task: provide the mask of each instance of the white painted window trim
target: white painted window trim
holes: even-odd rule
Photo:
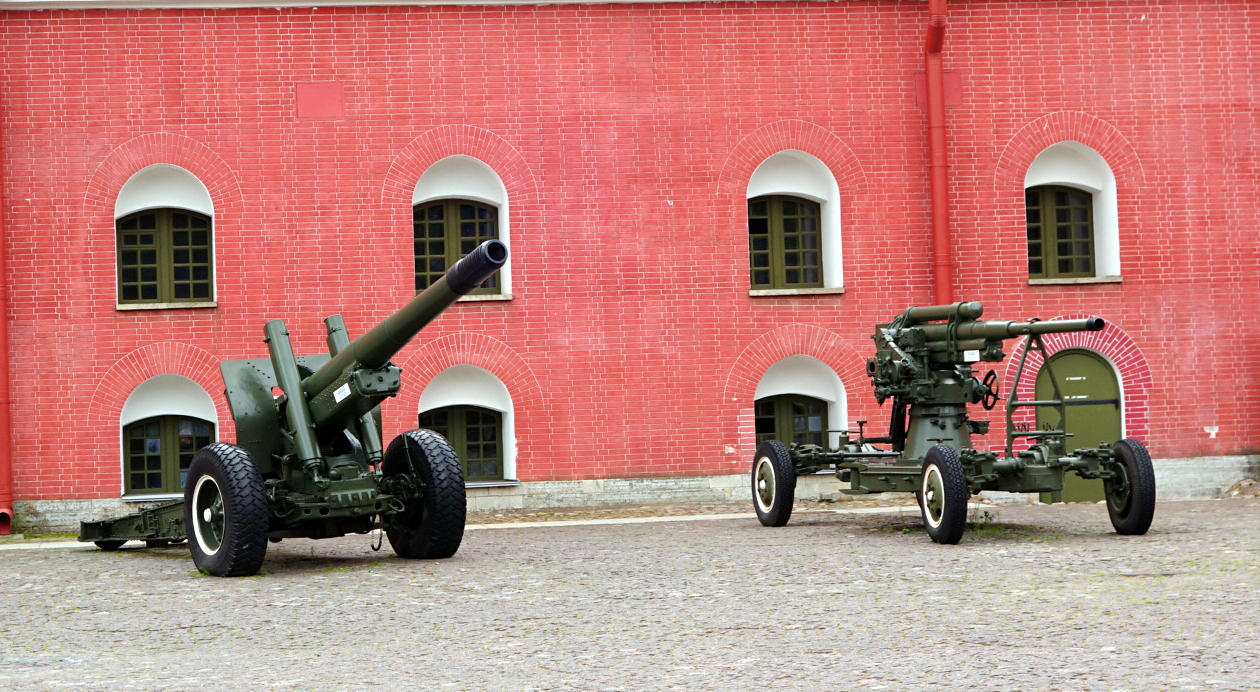
[[[827,443],[830,448],[838,448],[841,436],[838,431],[849,430],[847,418],[847,392],[839,376],[826,364],[814,357],[805,355],[792,355],[779,360],[768,368],[759,381],[754,394],[754,401],[774,396],[788,394],[809,396],[827,402],[827,430],[832,431],[827,434]]]
[[[210,269],[212,290],[210,300],[194,302],[156,303],[118,303],[117,243],[115,243],[115,283],[114,294],[116,311],[127,311],[212,308],[217,307],[218,276],[217,270],[218,239],[212,199],[206,186],[190,171],[172,164],[159,163],[149,165],[134,173],[121,187],[115,200],[114,220],[146,210],[168,208],[188,210],[205,215],[210,219],[211,245]]]
[[[481,407],[499,412],[502,418],[503,472],[504,480],[473,483],[468,487],[484,487],[517,484],[517,441],[515,431],[514,403],[507,388],[497,376],[485,369],[475,365],[461,364],[447,368],[432,378],[422,393],[418,405],[417,414],[450,406],[460,405]]]
[[[823,286],[819,289],[749,289],[749,296],[790,295],[803,295],[815,293],[843,293],[842,236],[839,189],[834,175],[818,157],[800,150],[790,149],[781,151],[767,158],[756,168],[750,177],[746,192],[746,200],[769,195],[786,195],[808,199],[820,204],[821,246],[823,273]]]
[[[501,178],[488,164],[474,157],[463,155],[452,155],[433,163],[420,177],[413,191],[412,206],[436,200],[456,198],[473,200],[495,206],[498,210],[497,227],[499,239],[511,250],[510,201]],[[460,301],[512,300],[512,295],[511,259],[499,270],[500,288],[499,294],[472,294],[462,297]]]
[[[213,401],[208,393],[192,380],[182,375],[168,373],[154,376],[137,385],[125,401],[120,413],[117,432],[118,446],[118,491],[122,501],[135,502],[176,499],[183,495],[165,493],[125,495],[126,454],[124,432],[127,426],[138,421],[158,416],[183,416],[201,419],[214,424],[214,441],[218,441],[218,436],[221,426]]]
[[[1028,278],[1031,285],[1117,282],[1121,280],[1118,207],[1115,176],[1111,168],[1098,152],[1084,144],[1068,140],[1051,145],[1039,153],[1025,174],[1024,189],[1045,185],[1062,185],[1090,192],[1093,196],[1095,277],[1071,279],[1048,279]]]

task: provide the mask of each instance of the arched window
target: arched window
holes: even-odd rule
[[[1066,141],[1051,146],[1040,153],[1030,166],[1025,177],[1025,198],[1029,279],[1036,281],[1109,279],[1120,275],[1117,207],[1115,178],[1109,166],[1095,150],[1077,142]]]
[[[754,394],[756,431],[758,442],[773,436],[786,443],[792,441],[808,441],[828,448],[837,446],[841,437],[839,431],[847,427],[847,395],[841,380],[827,364],[809,355],[791,355],[780,360],[767,369],[759,381]]]
[[[755,404],[755,418],[756,440],[758,444],[767,439],[776,439],[785,443],[810,444],[825,446],[828,414],[826,401],[802,395],[786,394],[759,399]]]
[[[458,405],[431,410],[419,414],[419,426],[442,434],[451,444],[461,462],[466,482],[479,482],[500,480],[504,478],[503,468],[502,415],[497,411],[476,406]]]
[[[767,158],[754,171],[747,186],[750,283],[751,295],[769,295],[807,291],[822,291],[842,289],[839,193],[835,178],[823,162],[804,151],[786,150]]]
[[[214,294],[213,207],[206,187],[186,169],[167,164],[153,164],[139,171],[124,184],[115,202],[116,236],[117,300],[119,307],[213,306]]]
[[[216,410],[210,396],[193,380],[177,374],[160,374],[140,383],[126,400],[120,413],[122,489],[125,496],[167,495],[181,492],[186,471],[193,455],[202,447],[216,441]]]
[[[417,291],[421,291],[443,276],[448,268],[484,241],[498,238],[498,209],[492,205],[465,199],[441,199],[416,205],[413,210],[415,285]],[[500,284],[497,272],[475,289],[472,293],[500,293]]]
[[[421,394],[418,411],[420,427],[433,429],[447,437],[464,465],[466,483],[495,485],[516,482],[516,447],[514,405],[506,386],[491,372],[478,366],[459,364],[447,368],[432,378]]]
[[[124,490],[126,494],[176,493],[183,490],[188,468],[195,453],[215,440],[215,424],[205,420],[182,416],[159,416],[141,420],[125,426],[123,430],[124,465]]]
[[[420,177],[413,192],[413,228],[415,288],[419,292],[445,273],[447,268],[482,242],[495,238],[509,245],[509,203],[505,186],[497,174],[485,163],[471,156],[453,155],[434,162]],[[510,298],[511,276],[510,263],[471,293],[484,299]]]

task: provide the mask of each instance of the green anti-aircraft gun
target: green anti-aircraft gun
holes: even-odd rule
[[[1152,523],[1156,486],[1149,453],[1141,442],[1131,439],[1070,451],[1066,450],[1065,401],[1050,370],[1053,399],[1018,402],[1015,394],[1030,352],[1038,352],[1046,368],[1051,368],[1041,334],[1102,330],[1102,318],[1052,321],[980,321],[982,304],[973,302],[910,308],[887,325],[878,325],[873,336],[877,352],[866,363],[878,403],[893,399],[888,436],[866,437],[860,420],[856,439],[844,430],[838,449],[768,440],[758,445],[752,466],[752,492],[756,513],[763,526],[784,526],[790,518],[797,476],[832,468],[850,486],[843,491],[850,494],[902,491],[915,492],[929,536],[938,543],[956,544],[964,533],[969,495],[984,490],[1019,492],[1055,492],[1063,490],[1065,471],[1087,479],[1102,479],[1110,519],[1117,534],[1143,535]],[[998,399],[996,371],[989,371],[981,381],[973,375],[972,363],[1002,361],[1004,339],[1027,336],[1007,405],[1005,454],[972,449],[971,434],[986,434],[989,422],[969,419],[968,403],[992,409]],[[1058,426],[1047,429],[1020,429],[1012,419],[1019,407],[1041,407],[1058,411]],[[1026,449],[1015,450],[1017,438],[1030,443]]]
[[[400,370],[389,361],[421,329],[456,300],[486,280],[507,261],[505,244],[493,239],[481,244],[401,309],[352,342],[339,314],[325,319],[330,355],[295,357],[283,320],[271,320],[264,328],[271,357],[222,362],[221,369],[237,432],[237,444],[215,443],[198,450],[187,470],[183,499],[119,519],[82,523],[80,541],[91,541],[104,550],[116,550],[129,539],[159,546],[187,539],[194,562],[200,571],[219,576],[244,576],[259,571],[269,542],[291,537],[326,538],[383,529],[396,553],[403,558],[444,558],[453,555],[461,544],[466,516],[465,486],[460,463],[446,439],[429,430],[414,430],[398,436],[383,450],[376,407],[400,389]]]

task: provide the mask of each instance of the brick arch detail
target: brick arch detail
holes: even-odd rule
[[[733,417],[726,420],[724,439],[735,442],[728,444],[726,458],[733,468],[742,469],[752,450],[752,442],[755,438],[754,410],[751,405],[758,384],[767,370],[776,363],[789,356],[804,355],[814,357],[832,369],[839,378],[847,393],[859,391],[867,385],[865,358],[833,332],[819,327],[798,323],[791,323],[762,334],[742,350],[728,370],[722,394],[722,409],[733,412]]]
[[[727,156],[720,170],[716,192],[719,197],[725,199],[731,198],[744,199],[749,181],[753,173],[760,164],[773,155],[786,150],[800,150],[817,157],[829,169],[836,180],[842,204],[847,197],[863,189],[866,183],[866,176],[859,159],[850,147],[834,133],[819,125],[799,119],[786,119],[765,124],[743,137]]]
[[[492,169],[504,184],[509,201],[514,210],[537,201],[537,186],[534,174],[521,153],[507,141],[489,130],[469,125],[445,125],[425,131],[401,149],[392,161],[383,181],[381,197],[382,203],[387,209],[396,209],[410,221],[412,194],[421,175],[434,163],[449,156],[464,155],[480,160]]]
[[[119,358],[100,379],[92,395],[88,412],[90,428],[104,432],[116,430],[124,404],[135,388],[152,377],[165,374],[181,375],[190,379],[207,392],[214,404],[218,419],[217,430],[220,439],[234,439],[234,424],[225,394],[219,368],[220,359],[204,349],[178,342],[159,342],[140,347]]]
[[[1060,111],[1041,116],[1024,125],[1007,142],[997,159],[994,176],[994,189],[1000,193],[1018,191],[1022,196],[1025,174],[1037,156],[1048,147],[1066,141],[1075,141],[1091,147],[1106,161],[1115,177],[1118,190],[1139,188],[1143,183],[1145,174],[1136,150],[1120,130],[1108,122],[1087,113],[1074,111]]]
[[[235,171],[216,153],[208,146],[186,136],[165,132],[156,132],[138,136],[116,147],[98,165],[88,182],[83,203],[83,218],[94,228],[104,218],[108,218],[112,236],[112,225],[115,200],[123,185],[131,176],[147,166],[160,163],[176,165],[189,171],[208,189],[216,217],[221,214],[238,215],[243,207],[242,190]]]
[[[1150,434],[1150,410],[1152,374],[1147,360],[1133,339],[1117,325],[1108,322],[1103,330],[1096,332],[1080,332],[1043,335],[1043,342],[1050,357],[1063,350],[1086,350],[1099,354],[1115,368],[1121,388],[1125,434],[1132,439],[1147,440]],[[1044,362],[1039,353],[1029,353],[1025,370],[1017,391],[1019,400],[1026,401],[1035,399],[1035,381]],[[1008,358],[1002,374],[1001,389],[1005,394],[1013,381],[1027,340],[1021,340]],[[1031,424],[1035,419],[1035,413],[1031,407],[1025,407],[1013,416],[1013,422]],[[1052,319],[1081,319],[1093,316],[1085,313],[1074,313],[1056,317]]]
[[[403,382],[396,405],[382,407],[384,430],[400,432],[415,427],[421,394],[434,377],[449,368],[458,365],[474,365],[489,371],[503,383],[512,398],[518,431],[530,431],[530,416],[543,411],[543,390],[533,371],[521,356],[505,343],[491,337],[471,332],[459,332],[427,342],[402,362]],[[527,436],[518,433],[518,460],[525,457]]]

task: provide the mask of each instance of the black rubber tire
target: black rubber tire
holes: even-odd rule
[[[1116,463],[1115,468],[1125,477],[1116,480],[1104,478],[1104,491],[1110,520],[1116,532],[1122,535],[1141,535],[1147,532],[1152,522],[1155,508],[1155,479],[1149,452],[1141,442],[1133,439],[1123,439],[1113,444],[1113,452]]]
[[[124,540],[100,540],[93,543],[102,551],[118,551],[126,541]]]
[[[196,453],[188,469],[184,500],[184,515],[191,555],[198,570],[209,575],[229,577],[254,575],[260,570],[266,551],[270,512],[261,475],[248,452],[234,445],[220,442],[204,447]]]
[[[386,476],[409,472],[413,466],[425,486],[422,497],[410,500],[404,511],[386,521],[386,533],[397,556],[410,559],[447,559],[456,553],[462,541],[466,518],[466,493],[463,473],[459,459],[447,440],[436,432],[421,429],[407,432],[395,438],[387,449],[382,462],[382,471]]]
[[[751,468],[751,486],[753,503],[758,519],[763,526],[781,527],[787,524],[792,514],[796,481],[796,474],[786,445],[777,440],[767,440],[758,445]]]
[[[923,521],[929,535],[934,542],[944,544],[957,544],[965,531],[967,504],[970,494],[963,469],[957,451],[946,445],[936,445],[929,449],[923,460],[920,487],[917,493]]]

